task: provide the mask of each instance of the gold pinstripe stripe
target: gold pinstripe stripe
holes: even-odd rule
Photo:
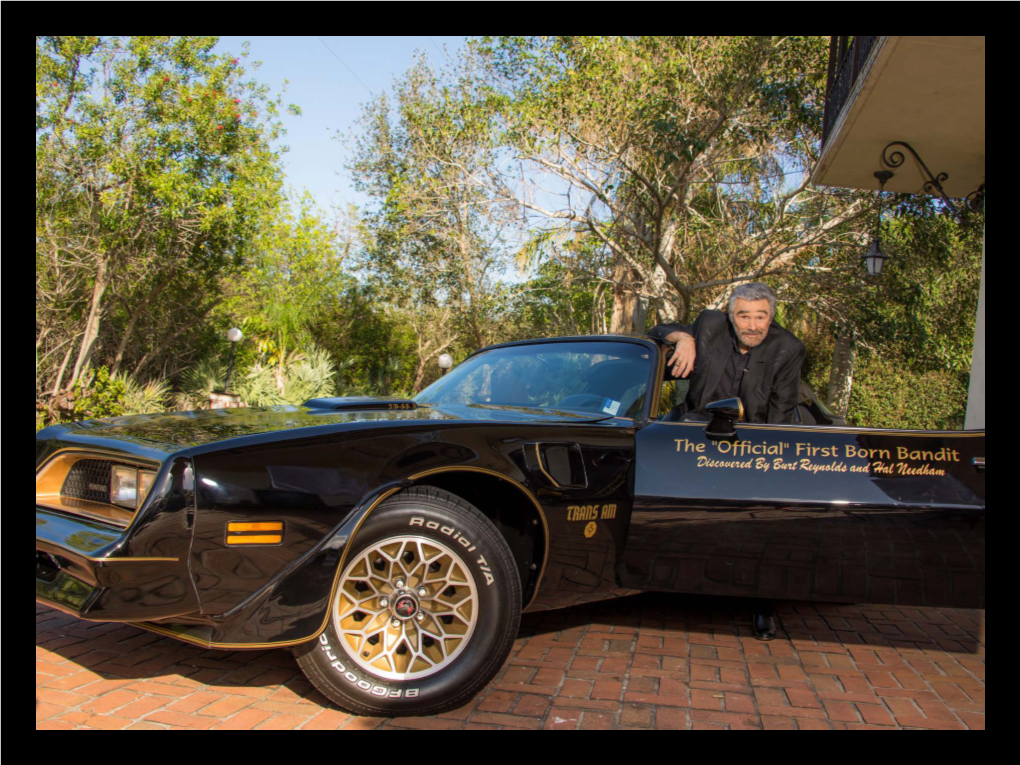
[[[918,431],[891,429],[870,428],[849,426],[845,427],[832,427],[813,425],[780,425],[737,423],[739,427],[757,430],[772,430],[791,431],[803,433],[834,433],[856,435],[879,435],[934,438],[945,437],[961,438],[972,437],[985,437],[985,431]],[[706,423],[697,422],[653,421],[659,425],[704,427]]]
[[[534,445],[539,469],[546,478],[557,488],[563,488],[551,475],[544,466],[540,449],[540,445],[536,442]]]
[[[157,625],[146,623],[132,623],[138,627],[207,648],[247,648],[282,647],[303,643],[317,638],[325,629],[328,623],[332,603],[338,582],[355,536],[369,515],[385,500],[405,487],[395,487],[385,492],[373,502],[359,520],[349,537],[337,568],[330,594],[323,623],[312,635],[294,640],[260,643],[224,643],[200,640]],[[475,472],[494,476],[510,483],[520,489],[536,508],[543,524],[545,546],[542,563],[532,599],[524,607],[525,609],[532,604],[539,590],[549,556],[549,529],[546,517],[541,505],[531,492],[520,482],[492,470],[470,466],[458,466],[431,469],[409,476],[407,480],[414,481],[428,476],[446,472]]]
[[[328,600],[323,623],[312,635],[298,639],[260,643],[227,643],[201,640],[164,627],[148,623],[131,623],[137,627],[176,638],[185,642],[209,648],[247,648],[282,647],[303,643],[317,638],[325,629],[328,623],[332,601],[336,591],[337,585],[353,539],[355,535],[365,520],[378,505],[390,496],[404,488],[398,486],[383,492],[369,507],[360,519],[349,537],[335,574],[334,580]]]
[[[541,505],[532,493],[522,484],[514,479],[492,470],[470,466],[456,466],[458,467],[435,468],[410,476],[408,480],[417,480],[427,476],[445,472],[476,472],[493,476],[512,484],[525,494],[535,507],[543,525],[545,543],[542,563],[532,598],[524,605],[522,610],[526,610],[534,601],[540,588],[541,582],[545,572],[549,556],[550,536],[549,527],[545,513]]]
[[[668,352],[668,347],[657,343],[657,347],[659,350],[659,358],[656,367],[657,371],[656,378],[653,384],[651,403],[648,416],[650,421],[655,421],[658,415],[658,411],[661,401],[661,395],[664,382],[666,359]]]
[[[50,540],[44,539],[37,537],[37,541],[47,545],[51,545],[74,555],[93,562],[104,563],[131,562],[144,562],[155,561],[174,562],[179,561],[179,558],[173,557],[127,557],[105,558],[98,558],[86,555],[74,549]]]
[[[404,487],[395,487],[381,494],[369,507],[360,519],[349,537],[334,577],[323,623],[312,635],[298,639],[263,643],[223,643],[212,641],[204,641],[157,625],[146,623],[132,623],[134,626],[207,648],[248,648],[283,647],[303,643],[317,638],[324,630],[328,623],[331,605],[342,570],[355,535],[376,507]],[[456,466],[431,469],[409,476],[407,480],[414,481],[432,475],[448,472],[475,472],[493,476],[516,486],[534,505],[542,521],[545,540],[543,559],[532,598],[523,608],[528,608],[535,600],[545,573],[549,556],[550,536],[548,522],[543,508],[530,490],[514,479],[492,470],[471,466]],[[819,428],[815,426],[789,426],[760,424],[752,425],[745,424],[741,426],[757,430],[778,430],[800,432],[821,432],[852,434],[880,434],[919,437],[984,437],[984,431],[955,431],[919,432],[861,428]],[[704,423],[664,422],[653,420],[659,424],[704,427]],[[665,361],[665,356],[660,354],[660,369]],[[160,559],[117,559],[122,560],[164,560]],[[661,391],[661,385],[656,385],[656,392]]]
[[[87,455],[93,455],[99,458],[106,458],[128,464],[149,468],[159,469],[162,463],[156,459],[104,450],[101,446],[76,446],[60,448],[47,457],[46,462],[37,469],[37,473],[45,467],[57,457],[66,453],[81,453]]]

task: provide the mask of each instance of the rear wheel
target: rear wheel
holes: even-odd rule
[[[514,559],[504,539],[484,515],[467,502],[436,488],[421,487],[402,492],[377,508],[358,531],[346,560],[332,601],[327,626],[318,639],[295,649],[300,667],[320,691],[343,708],[359,714],[382,715],[433,714],[462,705],[476,694],[502,666],[517,633],[521,608],[521,587]]]

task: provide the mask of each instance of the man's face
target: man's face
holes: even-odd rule
[[[758,300],[748,300],[737,298],[734,303],[731,319],[740,342],[746,347],[751,348],[758,346],[766,337],[770,326],[771,318],[768,301],[764,299]]]

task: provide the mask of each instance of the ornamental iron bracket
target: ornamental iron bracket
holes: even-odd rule
[[[933,195],[937,194],[957,219],[963,221],[969,211],[978,211],[984,207],[985,185],[981,184],[978,189],[967,195],[965,205],[960,207],[950,199],[946,193],[942,184],[949,178],[948,174],[944,172],[933,174],[914,148],[908,143],[901,141],[895,141],[888,144],[883,150],[881,159],[884,166],[891,168],[900,168],[904,163],[906,158],[903,152],[899,150],[889,151],[895,147],[903,147],[911,154],[927,178],[923,186],[925,192]]]

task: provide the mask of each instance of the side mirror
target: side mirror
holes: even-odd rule
[[[705,408],[705,412],[713,417],[705,429],[706,436],[715,440],[732,439],[736,437],[735,422],[744,420],[744,406],[739,396],[709,403]]]

